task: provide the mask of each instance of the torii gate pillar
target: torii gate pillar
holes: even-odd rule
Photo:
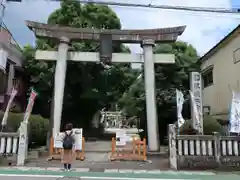
[[[53,127],[53,137],[59,132],[60,132],[61,123],[62,115],[63,101],[65,85],[66,72],[67,68],[67,63],[68,47],[69,39],[65,37],[61,37],[60,39],[60,43],[58,47],[57,56],[56,67],[55,71],[54,90],[54,104]]]
[[[111,53],[111,62],[121,63],[144,63],[145,85],[146,96],[147,116],[148,140],[148,147],[149,151],[158,151],[159,149],[158,127],[156,106],[155,83],[154,63],[175,63],[174,56],[173,54],[157,54],[153,55],[153,47],[155,43],[170,43],[175,42],[178,36],[182,34],[186,27],[182,26],[177,27],[143,30],[105,30],[81,28],[76,28],[62,27],[29,21],[27,21],[27,26],[34,32],[37,37],[41,37],[50,38],[56,40],[61,40],[57,52],[53,51],[37,51],[35,57],[39,60],[57,60],[55,76],[54,99],[54,119],[53,138],[60,130],[65,82],[67,64],[67,60],[76,61],[96,62],[100,62],[99,53],[81,52],[68,52],[68,45],[69,41],[90,40],[100,42],[102,34],[108,34],[112,41],[120,43],[141,43],[143,50],[143,56],[120,53]]]
[[[148,140],[148,147],[149,151],[155,151],[159,150],[159,144],[158,127],[158,123],[157,112],[156,103],[155,82],[155,71],[154,67],[153,48],[154,44],[155,46],[154,40],[148,39],[147,40],[143,40],[142,44],[144,59],[144,70],[145,88],[146,104],[147,116],[147,120]]]

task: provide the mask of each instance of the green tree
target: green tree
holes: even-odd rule
[[[86,131],[90,126],[90,120],[95,112],[106,106],[110,108],[135,79],[135,74],[133,74],[129,64],[114,64],[110,66],[103,66],[102,64],[92,63],[82,63],[68,62],[67,67],[66,83],[65,87],[63,111],[63,121],[71,121],[75,124],[86,128]],[[63,0],[61,3],[61,7],[51,14],[48,19],[48,24],[57,24],[63,26],[68,26],[80,28],[86,27],[91,28],[120,29],[121,27],[120,21],[116,14],[107,6],[92,4],[87,4],[83,5],[76,1]],[[52,96],[54,79],[55,63],[51,63],[42,61],[37,62],[34,58],[34,52],[38,49],[50,50],[57,49],[57,43],[51,40],[38,39],[36,49],[28,46],[24,48],[25,60],[25,69],[29,76],[29,86],[34,86],[40,95],[36,103],[35,113],[41,113],[48,117],[50,114],[50,105],[52,100]],[[83,51],[98,52],[99,48],[99,44],[91,41],[85,41],[83,42],[71,42],[70,47],[70,51]],[[114,45],[114,52],[130,52],[128,48],[122,45]]]
[[[154,52],[157,53],[171,53],[175,54],[175,64],[155,64],[156,90],[156,99],[157,103],[159,128],[160,138],[162,139],[166,133],[167,128],[167,124],[174,122],[176,119],[176,96],[175,92],[177,88],[181,90],[186,94],[189,89],[189,73],[194,70],[198,70],[198,66],[197,63],[198,57],[196,49],[191,45],[184,42],[177,42],[170,44],[160,44],[155,47]],[[140,78],[133,84],[131,89],[126,93],[122,97],[119,101],[121,105],[127,113],[131,116],[136,116],[140,117],[141,121],[141,128],[145,129],[145,136],[146,134],[146,127],[145,100],[144,75],[142,75],[142,78]]]

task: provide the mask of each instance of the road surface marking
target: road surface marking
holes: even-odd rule
[[[72,170],[74,171],[72,172],[89,172],[91,170],[88,168],[77,168]]]
[[[137,174],[140,173],[147,173],[147,170],[136,170],[132,172],[135,173]]]
[[[127,177],[94,177],[88,176],[79,177],[82,179],[90,179],[103,180],[101,179],[110,180],[186,180],[184,179],[177,179],[161,178],[139,178],[135,177],[137,178]],[[197,180],[195,179],[187,179],[190,180]]]
[[[119,169],[118,172],[121,173],[133,173],[133,170],[131,169]]]
[[[113,172],[117,173],[118,171],[118,169],[105,169],[104,172],[107,173],[115,173]]]
[[[161,178],[139,178],[135,177],[137,178],[127,177],[102,177],[86,176],[81,176],[78,178],[85,179],[89,179],[104,180],[102,179],[109,180],[185,180],[183,179],[177,179]],[[69,176],[57,175],[38,175],[22,174],[0,174],[0,177],[26,177],[43,178],[60,178],[67,177]],[[197,180],[195,179],[188,179],[191,180]]]
[[[5,177],[3,176],[8,177],[29,177],[44,178],[60,178],[65,176],[62,175],[38,175],[34,174],[36,175],[26,174],[0,174],[0,177]]]

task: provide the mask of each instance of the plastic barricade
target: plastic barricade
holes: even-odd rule
[[[62,148],[54,148],[54,139],[52,136],[50,143],[49,152],[50,158],[49,156],[48,161],[55,160],[60,160],[62,159],[62,155],[64,151],[64,149]],[[82,162],[85,158],[84,146],[85,144],[85,139],[86,138],[82,137],[82,150],[75,150],[74,153],[74,158],[77,160],[81,160]]]
[[[116,144],[116,140],[113,136],[112,141],[112,150],[110,158],[111,161],[118,160],[122,160],[139,161],[147,161],[147,152],[146,154],[147,148],[146,143],[146,139],[143,139],[143,141],[136,139],[133,138],[132,142],[126,142],[126,144],[122,146],[117,146]]]

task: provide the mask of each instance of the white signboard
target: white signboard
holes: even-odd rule
[[[2,49],[0,49],[0,69],[2,69],[5,73],[7,63],[7,59],[8,55],[7,51],[6,51]]]
[[[82,132],[83,132],[82,128],[80,129],[73,129],[74,136],[75,142],[75,146],[74,144],[75,150],[82,150]]]
[[[54,138],[54,148],[63,148],[63,141],[64,133],[60,132],[56,134]]]
[[[73,136],[75,141],[74,145],[74,149],[77,150],[82,150],[82,134],[83,130],[81,129],[73,129]],[[57,133],[54,138],[54,148],[63,148],[63,140],[65,136],[65,132],[59,132],[61,133]]]
[[[123,130],[119,131],[117,131],[116,134],[116,146],[122,146],[126,145],[127,135],[126,137],[126,132]]]
[[[199,131],[199,133],[203,134],[203,115],[202,111],[203,107],[202,98],[202,81],[201,74],[198,72],[191,72],[190,75],[190,89],[192,93],[191,100],[192,98],[191,114],[193,122],[193,128]],[[191,96],[191,93],[190,94]]]
[[[229,132],[236,133],[240,133],[240,93],[237,93],[233,92],[231,105],[230,116],[230,127]]]

